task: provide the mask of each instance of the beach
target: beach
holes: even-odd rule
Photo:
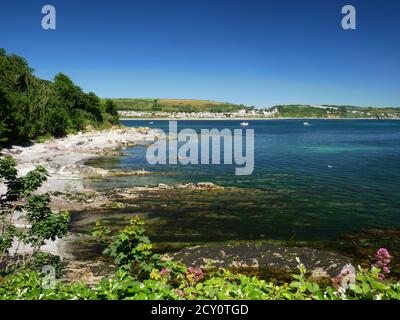
[[[17,162],[17,167],[19,175],[24,175],[39,166],[43,166],[48,171],[49,175],[48,179],[41,188],[39,192],[62,192],[74,190],[81,191],[84,189],[82,179],[87,177],[106,176],[111,173],[106,170],[93,168],[83,163],[89,159],[107,155],[120,155],[119,149],[125,147],[133,146],[138,143],[149,143],[154,141],[158,135],[157,131],[147,128],[115,128],[107,130],[83,132],[63,138],[49,140],[43,143],[35,143],[30,146],[23,147],[19,146],[15,146],[10,149],[3,149],[1,152],[2,156],[12,156]],[[5,185],[0,184],[0,192],[4,192]]]

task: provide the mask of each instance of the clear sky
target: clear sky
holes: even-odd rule
[[[93,91],[101,97],[136,97],[208,99],[246,104],[261,107],[276,104],[300,103],[319,104],[348,104],[370,106],[400,106],[400,0],[281,0],[277,1],[233,0],[108,0],[0,0],[0,46],[27,59],[39,77],[50,79],[58,72],[64,72],[86,91]],[[41,7],[47,4],[53,4],[57,10],[57,30],[47,32],[41,28]],[[341,7],[347,4],[353,4],[357,10],[357,30],[346,31],[341,28]]]

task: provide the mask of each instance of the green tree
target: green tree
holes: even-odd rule
[[[10,264],[10,250],[14,242],[30,245],[33,249],[33,253],[37,253],[41,246],[45,244],[47,240],[54,240],[58,237],[60,238],[67,233],[69,222],[69,216],[67,212],[62,212],[58,213],[52,212],[49,206],[50,202],[50,197],[47,193],[43,194],[38,194],[34,192],[47,180],[47,172],[43,167],[39,167],[28,173],[23,177],[18,177],[15,160],[11,157],[0,158],[0,180],[5,183],[7,190],[5,194],[0,195],[0,263]],[[18,217],[19,226],[17,227],[15,222]],[[27,262],[23,254],[23,263]]]
[[[113,100],[109,99],[108,98],[105,102],[105,111],[113,116],[118,116],[118,111],[116,105]]]
[[[153,102],[152,109],[152,111],[161,111],[162,109],[163,108],[159,105],[158,100],[159,99],[155,99]]]
[[[60,73],[55,76],[53,82],[42,80],[34,76],[33,71],[24,58],[14,55],[8,55],[4,49],[0,49],[0,147],[28,142],[46,135],[62,136],[70,132],[86,129],[88,126],[96,128],[118,123],[118,114],[115,107],[105,108],[100,99],[93,93],[86,93],[71,80],[67,75]]]
[[[118,124],[119,120],[119,116],[118,112],[117,107],[113,100],[109,99],[108,98],[105,102],[105,108],[104,108],[106,113],[110,114],[110,122],[113,124]]]
[[[12,119],[13,121],[12,109],[9,101],[3,89],[1,87],[0,89],[0,145],[8,142],[12,133]]]

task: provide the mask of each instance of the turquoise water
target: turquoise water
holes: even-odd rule
[[[274,120],[270,121],[250,121],[250,128],[255,129],[255,170],[252,176],[234,176],[234,166],[226,165],[148,165],[145,158],[147,147],[141,146],[125,149],[123,158],[96,159],[92,164],[104,168],[130,170],[145,169],[154,173],[143,177],[115,177],[89,183],[99,189],[106,189],[163,183],[172,184],[190,182],[210,181],[226,187],[240,187],[221,193],[172,192],[162,197],[153,194],[145,195],[137,202],[135,208],[123,213],[124,217],[137,213],[143,214],[150,221],[157,221],[150,228],[154,242],[201,242],[230,240],[293,239],[300,241],[334,241],[349,233],[372,229],[400,228],[400,121],[350,120],[309,120],[312,126],[303,126],[304,121],[290,120]],[[190,128],[195,130],[217,128],[240,129],[240,121],[178,121],[178,129]],[[147,126],[168,131],[168,121],[155,121],[151,126],[148,121],[130,120],[122,123],[128,126]]]

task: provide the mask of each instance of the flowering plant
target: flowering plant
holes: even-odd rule
[[[391,261],[391,257],[388,250],[385,248],[380,248],[375,255],[376,261],[372,266],[381,269],[381,273],[378,276],[380,280],[384,280],[385,278],[385,274],[389,274],[390,272],[389,265]]]

